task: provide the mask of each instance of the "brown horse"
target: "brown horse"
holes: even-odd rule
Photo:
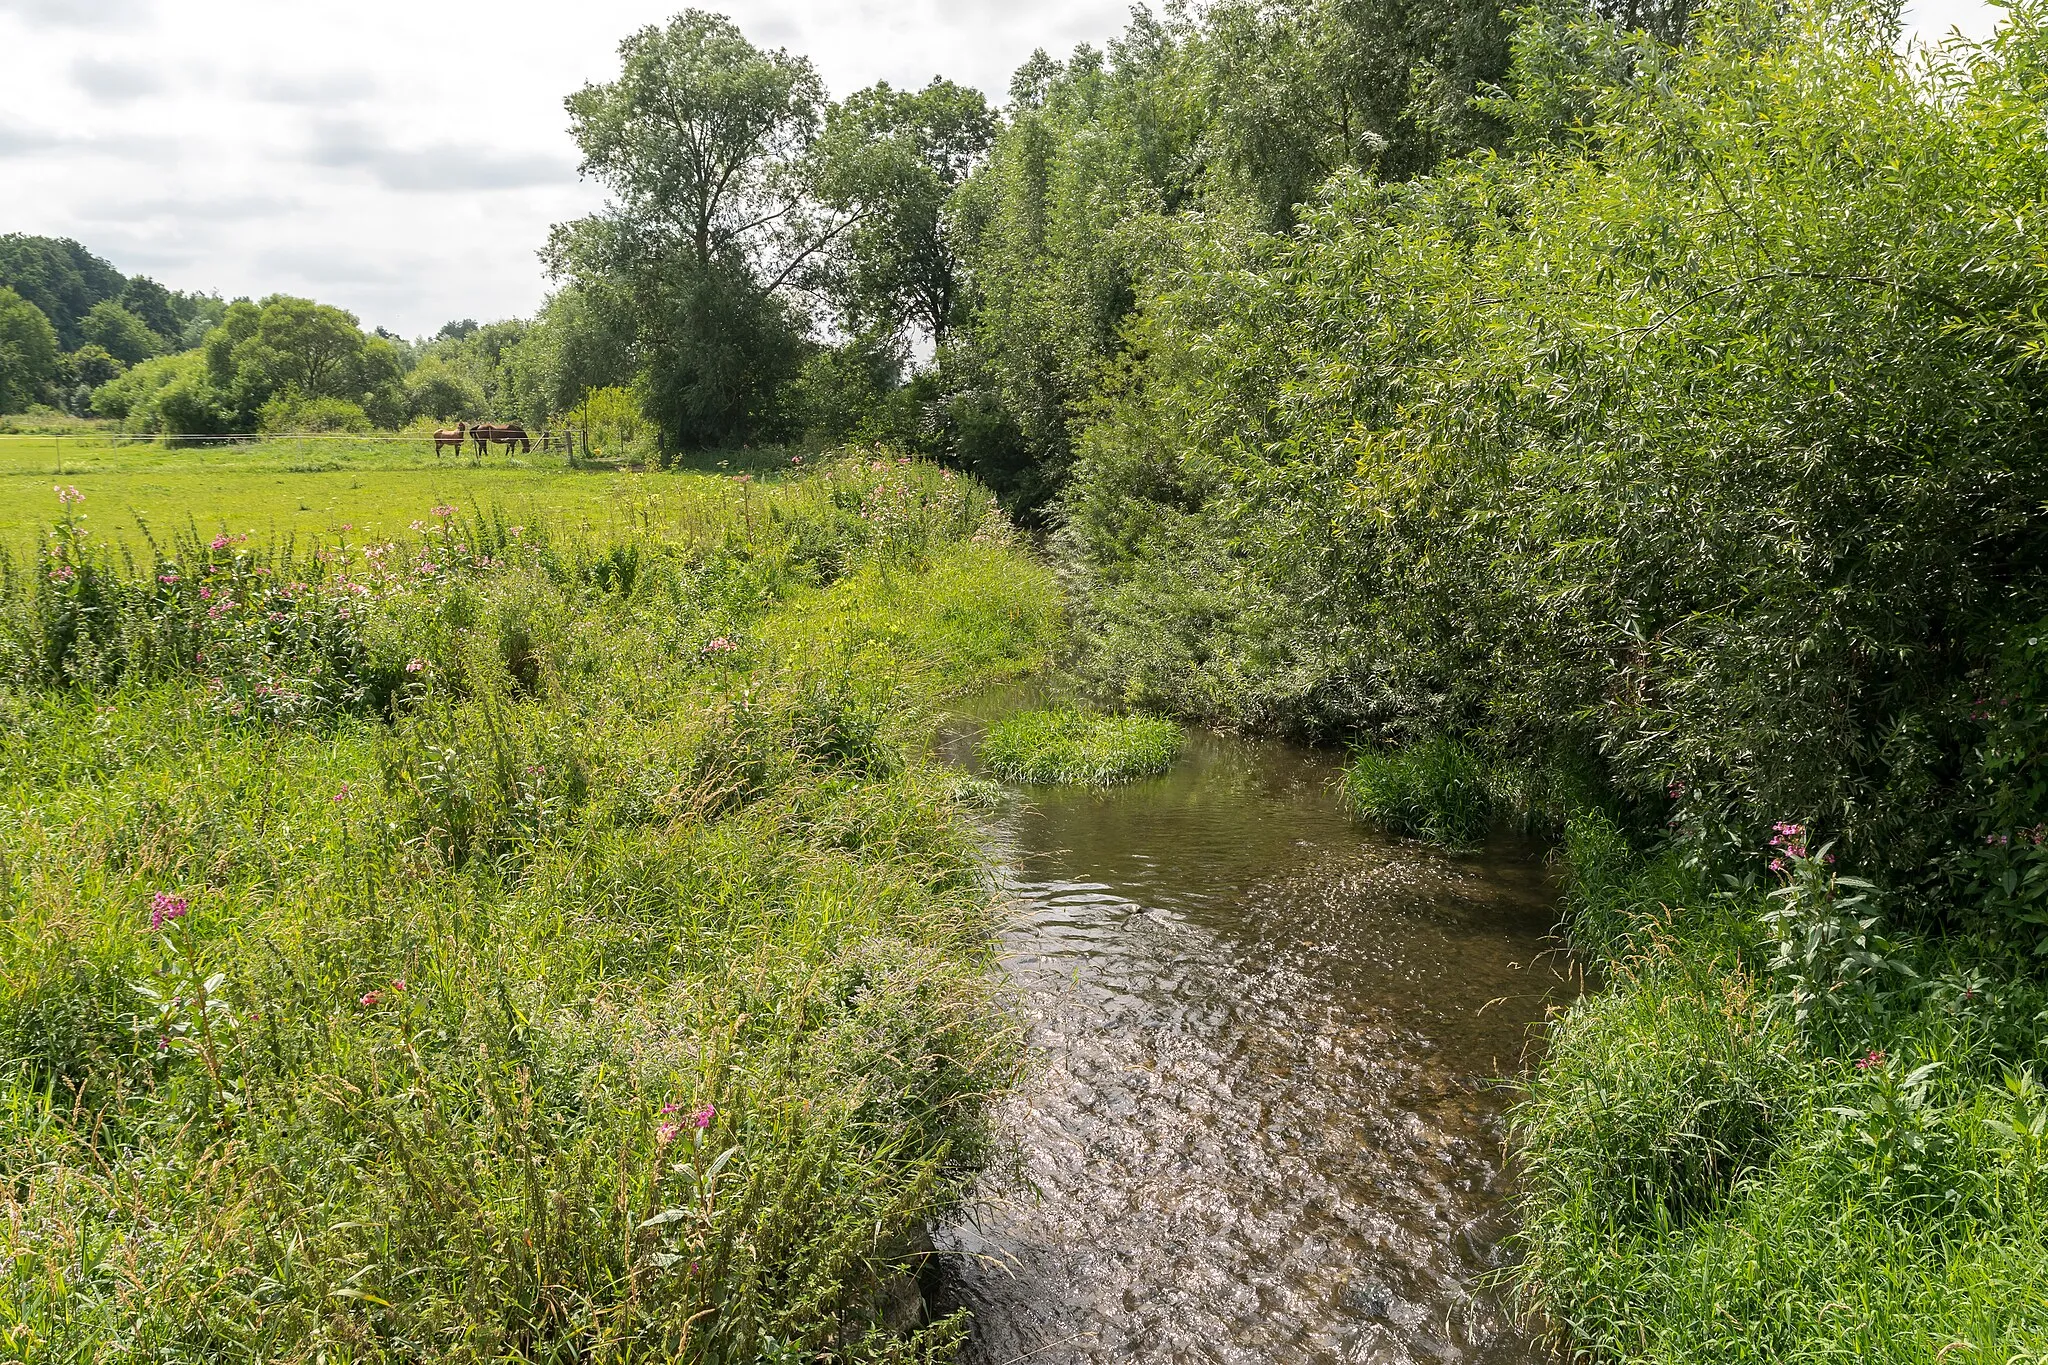
[[[521,453],[529,453],[531,449],[531,441],[528,433],[522,425],[517,423],[497,425],[493,430],[492,441],[509,447],[517,445]]]
[[[434,450],[437,458],[444,447],[453,447],[459,455],[464,444],[468,429],[467,422],[458,422],[457,428],[452,430],[440,429],[433,432]]]

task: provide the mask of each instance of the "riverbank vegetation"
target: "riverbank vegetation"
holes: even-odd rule
[[[981,489],[926,466],[850,459],[770,490],[729,478],[680,476],[665,512],[590,530],[433,506],[407,536],[351,544],[169,535],[126,557],[103,550],[73,494],[34,559],[0,574],[0,1049],[0,1160],[9,1175],[0,1262],[1,1340],[10,1359],[929,1359],[959,1339],[959,1322],[920,1323],[913,1311],[922,1226],[951,1207],[990,1151],[984,1097],[1011,1077],[1018,1045],[993,995],[989,895],[950,784],[931,767],[921,718],[943,693],[1037,666],[1057,625],[1054,593]]]
[[[1567,11],[1534,13],[1515,36],[1512,78],[1484,107],[1504,123],[1506,146],[1398,183],[1339,173],[1285,235],[1203,220],[1162,232],[1118,361],[1079,425],[1060,539],[1078,572],[1095,673],[1121,697],[1212,721],[1354,742],[1353,802],[1425,837],[1462,844],[1509,815],[1564,832],[1575,938],[1607,963],[1611,989],[1559,1019],[1521,1119],[1529,1300],[1595,1356],[1652,1360],[2030,1360],[2048,1348],[2041,1158],[2048,1031],[2040,964],[2048,877],[2048,507],[2044,507],[2034,207],[2048,178],[2040,115],[2048,23],[2020,5],[1991,42],[1902,56],[1886,12],[1857,6],[1727,4],[1697,13],[1682,44]]]
[[[1181,748],[1180,728],[1170,721],[1143,715],[1109,716],[1070,710],[1029,710],[1007,716],[990,727],[977,752],[981,762],[1003,779],[1030,783],[1105,786],[1166,771]]]

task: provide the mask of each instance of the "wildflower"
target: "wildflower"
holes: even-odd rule
[[[59,583],[70,582],[75,576],[75,571],[70,565],[59,564],[50,573],[51,581]]]
[[[2009,845],[2010,839],[2008,835],[2002,834],[1994,834],[1985,836],[1985,843],[1989,846],[1996,846],[2001,847]]]
[[[801,466],[804,462],[802,454],[793,454],[790,461],[793,466]]]
[[[1780,821],[1773,825],[1774,834],[1768,844],[1771,848],[1793,859],[1802,859],[1808,856],[1805,827],[1795,822]],[[1773,870],[1781,870],[1777,860],[1773,860]]]
[[[216,536],[210,544],[211,548],[217,551],[230,548],[232,541],[227,534],[223,533]]]
[[[694,1126],[700,1130],[707,1129],[715,1118],[717,1113],[715,1106],[707,1102],[693,1114],[692,1119]]]
[[[2048,841],[2048,823],[2036,825],[2031,831],[2026,831],[2024,835],[2033,845],[2038,846]]]
[[[661,1106],[659,1113],[667,1115],[678,1112],[682,1107],[680,1103],[672,1101]]]
[[[680,1131],[679,1124],[672,1122],[667,1122],[660,1125],[656,1131],[657,1142],[659,1146],[665,1147],[673,1141]]]
[[[346,801],[352,793],[352,789],[349,783],[343,782],[332,800],[337,803]]]
[[[382,998],[382,991],[372,990],[361,996],[360,1003],[364,1008],[371,1008],[377,1006]]]
[[[340,531],[345,534],[350,532],[354,529],[352,523],[343,523],[340,528]]]
[[[1682,799],[1686,793],[1686,786],[1682,781],[1674,780],[1667,785],[1667,796],[1674,801]]]
[[[199,594],[202,600],[210,600],[213,594],[213,591],[210,585],[202,585]]]
[[[151,917],[150,926],[152,931],[160,931],[166,923],[184,917],[189,909],[186,899],[161,891],[154,893],[151,905]]]
[[[1872,1069],[1882,1067],[1887,1059],[1886,1053],[1880,1049],[1873,1049],[1865,1055],[1857,1060],[1855,1064],[1859,1071],[1866,1072]]]
[[[741,474],[734,476],[735,481],[742,484],[746,484],[752,482],[752,476],[747,474]]]
[[[180,581],[178,573],[172,572],[159,575],[157,580],[162,584],[167,585],[173,585]]]
[[[508,535],[514,539],[518,539],[523,535],[526,528],[522,525],[515,525],[508,528]]]
[[[407,992],[407,984],[403,978],[397,978],[392,982],[391,989],[394,993],[401,994]]]
[[[410,674],[417,674],[425,670],[426,664],[423,659],[415,657],[406,664],[406,672]]]
[[[722,654],[735,651],[739,646],[726,637],[720,636],[707,641],[702,647],[702,652],[709,654]]]
[[[84,495],[74,486],[57,485],[52,487],[61,504],[68,505],[84,502]]]

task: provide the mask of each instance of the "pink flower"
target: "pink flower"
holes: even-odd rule
[[[692,1119],[694,1126],[700,1130],[707,1129],[716,1117],[717,1111],[714,1105],[707,1103],[693,1113]]]
[[[682,1107],[679,1102],[670,1102],[661,1106],[659,1113],[666,1115],[678,1112]]]
[[[1879,1049],[1873,1049],[1865,1055],[1857,1060],[1855,1064],[1858,1071],[1868,1071],[1874,1068],[1882,1067],[1887,1060],[1885,1052]]]
[[[224,533],[217,536],[210,544],[212,549],[217,551],[229,548],[232,543],[229,536]]]
[[[174,572],[159,575],[158,581],[165,585],[173,585],[179,581],[179,575]]]
[[[353,792],[349,783],[343,782],[332,800],[337,803],[346,801]]]
[[[373,990],[361,996],[360,1003],[364,1008],[376,1007],[382,999],[382,993],[377,990]]]
[[[1987,835],[1984,842],[1989,846],[2007,846],[2010,842],[2009,836],[2004,834]]]
[[[435,506],[432,510],[433,515],[444,520],[451,518],[456,515],[458,509],[444,504]]]
[[[410,660],[406,666],[406,671],[410,674],[416,674],[422,672],[426,666],[425,661],[417,657]]]
[[[710,654],[721,654],[735,651],[739,646],[724,636],[714,638],[702,645],[702,652]]]
[[[399,978],[392,981],[391,989],[396,993],[402,994],[406,992],[407,988],[407,984],[403,978]]]
[[[679,1125],[673,1122],[667,1122],[660,1125],[656,1131],[657,1142],[659,1146],[665,1147],[673,1141],[680,1131]]]
[[[84,495],[74,486],[60,486],[52,487],[61,504],[68,505],[84,502]]]
[[[184,898],[175,896],[160,890],[153,895],[151,907],[151,931],[160,931],[166,923],[182,918],[187,914],[188,904]]]

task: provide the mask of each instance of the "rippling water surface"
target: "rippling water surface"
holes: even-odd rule
[[[980,1365],[1110,1361],[1470,1361],[1502,1365],[1543,1360],[1483,1285],[1507,1225],[1501,1117],[1510,1096],[1494,1082],[1522,1069],[1535,1020],[1577,988],[1548,935],[1553,891],[1527,849],[1456,858],[1354,827],[1336,805],[1333,761],[1284,746],[1196,734],[1170,776],[1101,793],[1030,788],[993,822],[1014,914],[1004,942],[1038,1057],[1031,1078],[1004,1114],[1022,1152],[1022,1171],[990,1183],[972,1221],[941,1232],[942,1305],[973,1308]],[[945,742],[965,762],[978,727],[964,722]]]

